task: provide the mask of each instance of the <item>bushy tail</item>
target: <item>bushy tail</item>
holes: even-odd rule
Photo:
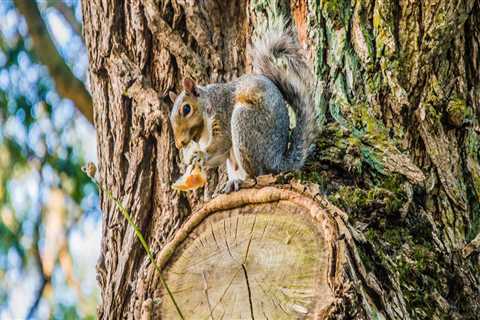
[[[292,31],[286,28],[286,23],[282,20],[273,25],[269,25],[264,33],[254,40],[250,52],[252,58],[253,72],[267,77],[275,83],[282,93],[286,101],[293,109],[296,115],[296,123],[286,155],[279,167],[279,171],[298,169],[302,167],[308,154],[309,149],[315,138],[316,127],[315,114],[315,108],[313,100],[313,76],[300,46],[293,35]],[[285,67],[278,66],[278,62],[285,64]]]

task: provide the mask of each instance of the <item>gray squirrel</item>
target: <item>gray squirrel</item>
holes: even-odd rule
[[[217,167],[226,161],[228,180],[224,192],[237,191],[244,180],[268,173],[276,173],[299,169],[303,166],[311,144],[315,138],[315,115],[313,99],[313,76],[300,47],[289,29],[282,22],[270,28],[254,40],[250,53],[252,60],[253,72],[228,83],[218,83],[200,86],[188,77],[183,80],[183,90],[178,96],[172,92],[168,94],[174,104],[170,116],[176,147],[180,150],[192,141],[196,141],[205,155],[205,166],[210,167]],[[289,117],[287,103],[294,110],[296,126],[289,135]],[[280,67],[275,63],[277,59],[282,61],[286,68]]]

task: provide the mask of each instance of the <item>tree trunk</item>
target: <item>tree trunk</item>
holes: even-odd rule
[[[98,141],[99,183],[126,207],[141,230],[158,261],[164,258],[167,245],[193,222],[186,222],[193,212],[206,210],[213,192],[223,180],[222,170],[210,173],[208,189],[204,193],[178,194],[170,188],[180,173],[168,118],[170,105],[166,97],[169,90],[179,91],[182,77],[188,75],[203,84],[230,80],[250,70],[246,47],[254,31],[267,20],[281,14],[291,18],[301,42],[306,47],[317,80],[316,105],[322,130],[314,153],[303,171],[281,178],[285,184],[280,189],[301,185],[316,192],[305,197],[333,208],[330,202],[346,213],[339,223],[340,234],[331,243],[346,248],[339,251],[341,264],[337,272],[340,283],[329,284],[336,300],[322,317],[391,319],[476,318],[480,311],[480,275],[477,234],[480,230],[480,14],[480,0],[436,0],[419,2],[374,0],[341,1],[325,0],[230,1],[132,0],[106,2],[92,0],[83,2],[84,36],[89,51],[90,79]],[[97,268],[102,301],[98,307],[99,319],[146,318],[168,314],[165,310],[166,296],[157,271],[149,261],[134,232],[108,198],[102,194],[103,228],[101,253]],[[176,263],[165,261],[168,281],[168,272]],[[304,317],[313,317],[315,313],[307,312]],[[254,313],[246,312],[245,317],[254,317]]]

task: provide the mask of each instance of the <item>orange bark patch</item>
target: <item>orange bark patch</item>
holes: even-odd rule
[[[292,7],[291,8],[293,17],[294,17],[295,22],[298,34],[298,37],[301,44],[305,44],[307,39],[307,14],[308,10],[307,5],[307,1],[305,1],[297,0],[292,3]]]

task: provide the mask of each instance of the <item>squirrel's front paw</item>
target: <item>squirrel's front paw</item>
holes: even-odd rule
[[[243,182],[242,180],[236,179],[234,180],[230,180],[227,182],[223,191],[227,194],[233,192],[234,192],[239,190],[241,185]]]

